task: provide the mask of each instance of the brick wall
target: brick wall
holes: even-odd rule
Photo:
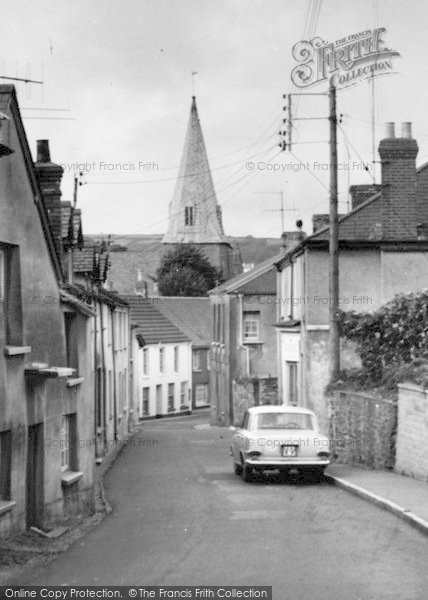
[[[384,239],[416,239],[417,235],[416,228],[417,223],[416,216],[416,170],[415,161],[418,150],[416,140],[407,138],[387,138],[380,141],[379,149],[382,165],[382,227]]]
[[[398,416],[398,423],[396,449],[396,459],[395,470],[400,473],[414,477],[428,482],[428,391],[417,385],[406,383],[399,385]]]
[[[392,468],[394,464],[396,424],[397,420],[397,407],[395,403],[386,399],[376,398],[350,391],[340,391],[334,393],[328,400],[330,412],[330,435],[334,450],[337,455],[337,461],[346,464],[353,464],[375,468]]]

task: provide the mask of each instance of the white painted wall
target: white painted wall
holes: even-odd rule
[[[138,408],[138,417],[141,418],[149,416],[166,415],[187,411],[191,411],[192,405],[191,401],[192,389],[192,346],[190,342],[159,344],[150,344],[141,349],[134,335],[133,346],[134,394],[135,404]],[[174,410],[168,410],[168,384],[174,384]],[[143,411],[143,388],[148,388],[149,399],[148,412]],[[181,399],[181,383],[186,384],[185,403],[186,408],[182,408]],[[164,372],[160,372],[160,348],[164,348]],[[175,369],[174,358],[174,347],[178,347],[178,370]],[[147,369],[144,373],[143,364],[145,351],[147,355]],[[157,403],[157,386],[161,386],[161,398]]]

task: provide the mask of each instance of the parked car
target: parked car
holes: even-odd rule
[[[320,433],[315,413],[305,408],[284,405],[278,406],[269,405],[249,408],[245,413],[241,427],[235,430],[231,443],[231,453],[236,474],[240,474],[245,481],[250,481],[255,474],[281,472],[287,474],[302,474],[312,481],[317,482],[321,480],[324,470],[330,462],[330,451],[328,438]]]

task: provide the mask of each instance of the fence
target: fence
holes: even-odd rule
[[[350,391],[337,391],[328,400],[330,415],[330,433],[332,446],[339,462],[349,464],[355,464],[372,468],[393,468],[395,461],[395,443],[397,424],[397,404],[387,399],[378,398]]]

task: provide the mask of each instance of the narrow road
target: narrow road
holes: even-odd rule
[[[428,592],[428,539],[394,516],[326,483],[315,485],[293,482],[245,483],[233,473],[229,451],[230,431],[203,427],[208,420],[207,412],[202,412],[190,417],[147,422],[135,437],[136,445],[125,448],[105,479],[106,494],[114,509],[100,526],[47,566],[25,570],[14,584],[43,585],[272,585],[274,600],[426,600]]]

